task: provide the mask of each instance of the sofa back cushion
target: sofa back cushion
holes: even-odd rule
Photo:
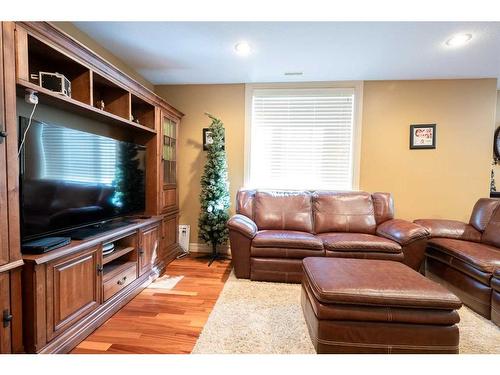
[[[377,226],[381,224],[386,221],[390,220],[394,218],[394,205],[392,195],[389,193],[380,192],[372,193],[372,199],[374,207],[375,218]]]
[[[374,234],[376,230],[376,222],[372,198],[369,193],[361,192],[345,192],[323,191],[317,191],[313,193],[313,209],[314,233],[337,232],[350,232]]]
[[[497,206],[490,218],[490,219],[485,228],[481,238],[481,242],[490,245],[500,248],[500,210],[500,206]]]
[[[473,208],[469,223],[476,229],[481,232],[485,231],[486,227],[490,221],[494,212],[498,206],[500,202],[498,199],[484,198],[480,198],[476,203]]]
[[[237,192],[236,199],[236,213],[244,215],[252,220],[254,219],[253,214],[254,198],[257,190],[249,189],[241,189]]]
[[[253,202],[254,220],[259,230],[294,230],[312,233],[312,219],[311,214],[312,210],[311,195],[309,192],[301,191],[257,191]]]

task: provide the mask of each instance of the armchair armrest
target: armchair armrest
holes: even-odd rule
[[[420,225],[404,220],[400,219],[392,219],[387,221],[386,221],[378,226],[376,231],[377,235],[390,239],[397,242],[401,245],[407,245],[417,240],[427,238],[429,234],[428,230],[424,227]]]
[[[481,233],[471,225],[457,220],[435,219],[418,219],[413,222],[424,227],[428,230],[431,238],[438,237],[464,240],[477,242],[481,240]]]
[[[257,225],[249,218],[245,216],[240,214],[236,214],[230,218],[227,224],[229,229],[229,230],[233,230],[238,232],[243,235],[249,239],[253,239],[258,231]]]

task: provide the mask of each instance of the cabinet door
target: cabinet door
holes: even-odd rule
[[[177,146],[178,124],[179,120],[162,113],[161,119],[162,123],[161,130],[161,152],[162,156],[161,169],[161,190],[162,194],[160,199],[163,212],[175,210],[177,207],[177,191],[176,187],[177,179]]]
[[[177,215],[175,216],[166,217],[163,221],[163,232],[162,234],[163,244],[162,246],[165,252],[165,253],[169,253],[172,248],[178,243],[178,229],[177,231],[178,223],[178,219]]]
[[[159,233],[159,226],[155,226],[147,229],[141,230],[140,240],[139,259],[139,276],[150,270],[152,266],[156,261],[158,257]]]
[[[11,353],[11,327],[10,316],[11,312],[10,308],[9,287],[9,273],[5,272],[0,274],[0,314],[2,320],[0,323],[0,353]]]
[[[48,341],[61,333],[69,326],[73,324],[87,315],[98,307],[101,301],[100,293],[101,289],[102,257],[100,247],[95,247],[72,255],[52,261],[47,264],[47,339]]]

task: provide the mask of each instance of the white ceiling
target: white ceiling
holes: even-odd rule
[[[75,26],[82,30],[154,84],[215,83],[269,82],[356,80],[456,78],[496,77],[500,81],[500,22],[74,22]],[[448,48],[444,42],[452,35],[461,32],[471,33],[474,37],[468,44],[460,48]],[[234,54],[235,43],[242,40],[249,41],[254,52],[246,58]],[[284,72],[303,72],[303,76],[285,76]]]

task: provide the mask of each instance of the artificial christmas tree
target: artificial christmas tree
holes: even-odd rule
[[[226,155],[224,145],[225,135],[223,122],[209,114],[206,115],[213,121],[209,127],[210,135],[212,139],[212,143],[208,145],[207,159],[201,179],[201,189],[200,198],[201,210],[198,223],[199,233],[199,239],[212,246],[212,253],[210,257],[209,267],[213,261],[221,257],[217,250],[217,246],[227,243],[228,237],[228,229],[226,224],[229,218],[229,213],[228,213],[230,202],[228,186]]]

